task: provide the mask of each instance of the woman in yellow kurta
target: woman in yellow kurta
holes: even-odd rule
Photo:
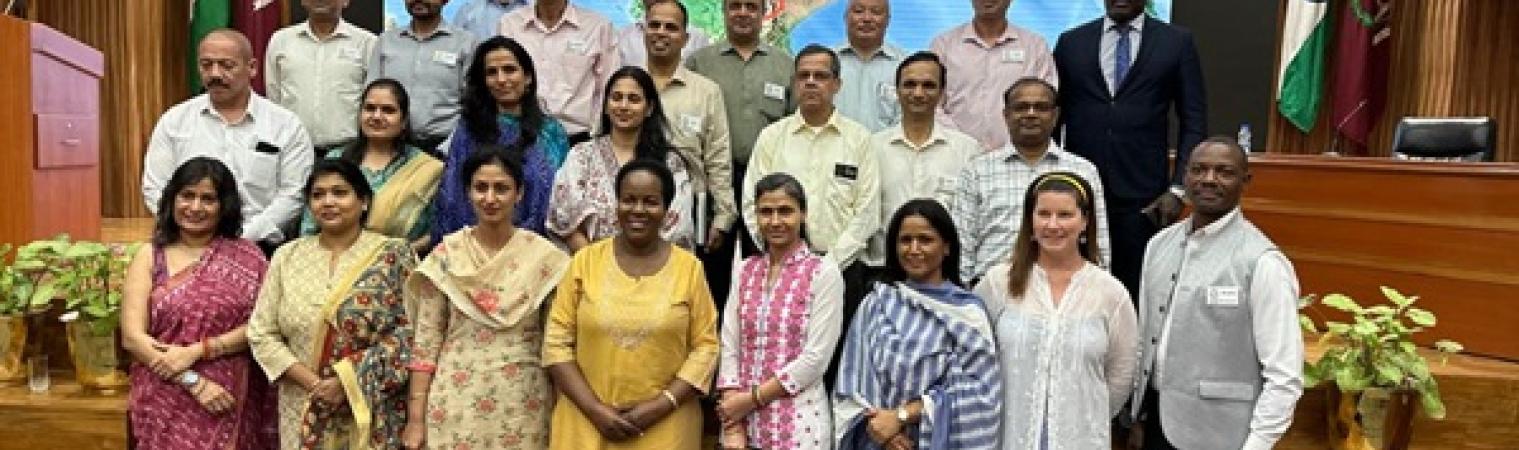
[[[305,237],[284,245],[273,256],[248,327],[248,340],[256,361],[278,386],[280,449],[389,449],[397,447],[406,409],[404,393],[408,373],[403,365],[410,357],[411,334],[401,296],[401,285],[416,264],[414,254],[405,241],[361,229],[363,210],[374,197],[357,166],[342,160],[324,160],[315,165],[305,191],[321,231],[318,235]]]
[[[701,265],[694,255],[660,238],[659,229],[674,192],[673,176],[663,162],[639,159],[624,165],[615,179],[619,235],[586,246],[576,254],[557,291],[551,310],[542,358],[560,394],[551,419],[550,449],[631,449],[694,450],[701,446],[703,420],[695,397],[709,390],[718,350],[715,307]]]

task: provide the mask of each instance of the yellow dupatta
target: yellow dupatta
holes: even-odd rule
[[[340,307],[351,294],[356,283],[374,264],[386,246],[382,243],[374,247],[340,278],[336,284],[337,288],[330,292],[325,300],[321,315],[318,319],[317,336],[321,337],[323,344],[314,346],[310,360],[319,365],[323,362],[324,356],[329,350],[330,341],[329,334],[335,332],[337,325],[337,314]],[[341,359],[333,365],[333,369],[344,388],[345,396],[353,416],[355,426],[350,435],[349,450],[361,450],[370,448],[368,437],[372,419],[372,413],[362,391],[358,378],[357,371],[352,362],[347,359]],[[339,442],[325,438],[321,448],[334,449],[342,448]],[[310,404],[308,400],[307,410],[303,415],[309,414]]]
[[[421,264],[407,283],[407,290],[419,289],[418,284],[430,282],[464,315],[488,327],[499,330],[511,327],[540,307],[569,267],[571,258],[551,242],[525,229],[518,229],[505,246],[494,254],[489,254],[479,246],[473,235],[475,227],[467,227],[445,237],[435,251]]]
[[[437,191],[445,165],[440,161],[418,150],[411,159],[394,173],[374,195],[374,199],[365,225],[367,229],[393,237],[406,237],[413,227]]]

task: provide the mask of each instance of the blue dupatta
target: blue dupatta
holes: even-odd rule
[[[882,448],[869,438],[867,410],[893,408],[915,399],[923,400],[924,414],[920,424],[904,429],[921,450],[997,449],[1000,431],[1003,382],[991,324],[980,297],[950,283],[934,286],[911,283],[880,284],[864,299],[849,329],[834,398],[836,428],[841,450]]]

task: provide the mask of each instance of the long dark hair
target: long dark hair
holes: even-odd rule
[[[545,121],[545,115],[540,106],[536,92],[537,82],[536,71],[531,57],[524,47],[511,38],[496,35],[479,44],[475,51],[466,76],[461,115],[464,128],[478,143],[494,143],[500,138],[500,130],[496,119],[500,112],[496,102],[485,83],[485,59],[488,53],[503,49],[511,52],[528,79],[521,101],[520,128],[516,142],[506,144],[511,152],[524,152],[534,144],[538,133]]]
[[[355,140],[345,148],[341,154],[340,158],[361,166],[368,139],[363,130],[363,104],[370,92],[378,88],[388,89],[395,98],[400,112],[403,126],[401,132],[395,139],[395,149],[398,155],[407,145],[412,144],[414,135],[410,122],[410,103],[409,94],[401,83],[391,78],[381,78],[373,81],[366,86],[360,97],[360,112],[357,118],[359,133]]]
[[[220,161],[209,157],[202,156],[190,159],[178,167],[172,174],[158,200],[158,210],[152,242],[155,246],[162,246],[178,242],[181,236],[180,227],[174,217],[174,206],[178,194],[190,185],[198,183],[202,180],[210,180],[216,192],[219,206],[215,236],[234,239],[240,236],[244,219],[242,211],[242,204],[234,174]]]
[[[639,87],[649,107],[648,115],[641,126],[635,151],[635,158],[645,158],[663,162],[668,161],[667,156],[673,147],[668,140],[666,131],[669,127],[664,112],[659,93],[652,78],[644,69],[633,66],[624,66],[613,73],[604,87],[602,110],[599,125],[599,135],[605,136],[611,133],[612,129],[611,121],[606,103],[610,102],[613,87],[617,81],[625,78],[634,80]]]
[[[941,263],[941,273],[944,278],[957,286],[963,287],[960,271],[960,262],[962,253],[961,244],[952,216],[938,201],[927,199],[913,199],[904,204],[894,213],[888,226],[885,244],[888,248],[885,264],[885,276],[891,282],[907,281],[907,274],[901,263],[901,258],[896,249],[896,243],[900,236],[902,224],[906,218],[915,216],[924,218],[937,233],[948,249]]]
[[[1098,223],[1092,195],[1094,191],[1087,180],[1072,172],[1049,172],[1036,177],[1031,183],[1024,196],[1020,227],[1015,243],[1009,274],[1009,296],[1013,298],[1021,298],[1024,294],[1033,265],[1037,260],[1040,250],[1037,242],[1033,238],[1034,228],[1032,222],[1038,196],[1042,193],[1055,192],[1065,193],[1076,199],[1078,207],[1087,222],[1087,227],[1080,235],[1086,242],[1078,246],[1079,253],[1085,259],[1095,264],[1101,264],[1097,234]]]

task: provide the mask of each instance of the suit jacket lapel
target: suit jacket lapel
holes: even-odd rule
[[[1087,26],[1084,31],[1086,35],[1081,51],[1089,57],[1083,59],[1090,64],[1083,73],[1093,74],[1088,77],[1089,82],[1094,83],[1098,91],[1102,92],[1105,99],[1111,101],[1115,96],[1108,88],[1101,64],[1102,54],[1101,43],[1102,37],[1105,32],[1103,28],[1104,21],[1100,18]]]
[[[1159,28],[1163,23],[1146,15],[1139,50],[1131,64],[1129,70],[1122,83],[1117,90],[1118,95],[1123,93],[1126,88],[1132,84],[1134,79],[1139,75],[1148,61],[1152,59],[1149,55],[1154,52],[1153,47],[1157,45]]]

